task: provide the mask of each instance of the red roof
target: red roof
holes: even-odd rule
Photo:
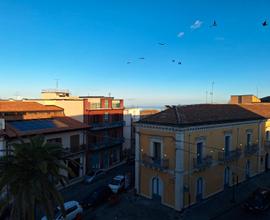
[[[270,119],[270,103],[251,103],[249,104],[243,104],[239,105],[242,106],[242,107],[251,111],[264,117]]]
[[[180,127],[202,125],[215,124],[222,123],[244,121],[253,120],[266,119],[260,115],[246,109],[236,104],[198,104],[196,105],[173,106],[159,113],[150,116],[143,119],[138,122],[143,123],[155,124],[168,125]]]
[[[49,111],[63,111],[63,108],[57,107],[59,106],[49,105],[43,105],[39,103],[35,102],[14,101],[13,101],[0,101],[0,112],[24,112]]]

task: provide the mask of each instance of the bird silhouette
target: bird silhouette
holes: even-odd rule
[[[209,27],[217,27],[217,22],[214,20],[212,25]]]
[[[130,64],[132,62],[128,61],[127,64]]]
[[[174,58],[172,61],[173,62],[175,62]]]
[[[140,57],[139,59],[144,60],[145,58],[144,57]]]
[[[178,63],[178,65],[181,65],[182,64],[180,60]]]
[[[262,26],[267,26],[268,24],[266,20],[262,23]]]
[[[166,44],[164,43],[159,42],[158,44],[162,46],[164,46]]]

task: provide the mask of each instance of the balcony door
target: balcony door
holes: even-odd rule
[[[230,168],[228,167],[226,167],[224,171],[224,188],[227,188],[229,186],[230,182]]]
[[[224,146],[225,157],[228,157],[229,156],[230,148],[231,140],[231,136],[230,135],[226,135],[225,138],[225,148]]]
[[[251,146],[252,140],[252,138],[251,133],[247,133],[247,146]]]
[[[203,198],[203,181],[202,177],[201,177],[197,179],[196,188],[196,201],[198,202],[202,200]]]
[[[161,179],[158,177],[154,177],[152,180],[152,198],[157,200],[161,200],[161,199],[163,192],[163,187]]]
[[[153,160],[159,162],[161,159],[161,143],[159,142],[153,142]]]
[[[247,160],[246,165],[245,173],[246,179],[249,179],[250,175],[250,160]]]
[[[202,156],[203,152],[203,143],[202,142],[198,142],[197,145],[197,164],[201,164],[202,162],[203,157],[202,159],[203,154]]]

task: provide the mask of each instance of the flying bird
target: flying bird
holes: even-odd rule
[[[268,24],[266,20],[262,23],[262,26],[267,26]]]
[[[158,44],[162,46],[164,46],[166,44],[164,43],[159,42]]]
[[[132,62],[128,61],[127,64],[130,64]]]
[[[182,64],[180,60],[178,63],[178,65],[181,65]]]
[[[209,27],[217,27],[217,22],[214,20],[212,25]]]
[[[139,59],[144,60],[145,58],[144,57],[140,57]]]
[[[175,62],[174,58],[172,61],[173,62]]]

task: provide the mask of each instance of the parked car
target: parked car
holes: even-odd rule
[[[54,219],[57,220],[77,220],[81,219],[83,211],[83,210],[79,202],[75,201],[69,201],[64,203],[64,207],[66,212],[66,217],[64,218],[60,209],[60,207],[57,207],[54,213]],[[40,220],[47,220],[47,217],[45,216]]]
[[[85,208],[92,208],[97,206],[108,200],[112,193],[111,189],[107,186],[103,186],[98,188],[81,202],[82,207]]]
[[[100,169],[102,170],[91,171],[87,173],[84,179],[84,182],[89,184],[90,183],[91,183],[105,176],[106,173],[105,170],[104,170]]]
[[[270,190],[268,189],[262,188],[258,188],[257,190],[253,192],[253,193],[247,200],[244,204],[244,208],[248,209],[250,211],[263,211],[269,208],[270,208]]]
[[[108,185],[113,193],[117,193],[124,189],[125,185],[125,177],[122,175],[117,175],[119,176],[115,176],[109,184],[110,185]]]

